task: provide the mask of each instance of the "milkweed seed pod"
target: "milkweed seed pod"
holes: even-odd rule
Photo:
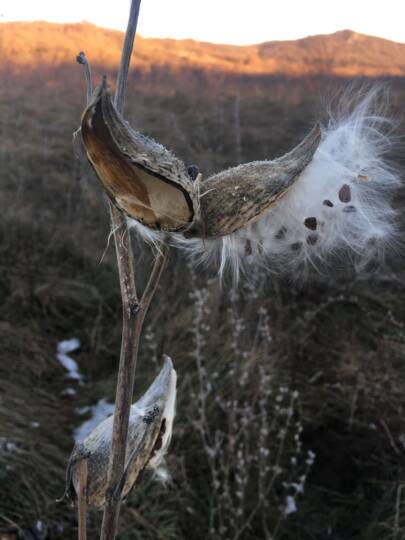
[[[130,217],[155,230],[186,233],[187,237],[216,238],[232,233],[255,219],[282,196],[310,161],[320,141],[320,130],[317,126],[299,146],[285,156],[276,160],[250,163],[212,177],[203,182],[194,182],[184,163],[158,143],[131,129],[114,106],[109,89],[104,81],[96,90],[82,117],[82,134],[88,157],[111,200]]]
[[[198,205],[197,194],[183,162],[178,159],[161,145],[132,129],[113,105],[111,93],[104,81],[95,91],[92,98],[82,116],[81,131],[88,158],[112,202],[128,215],[154,230],[175,231],[185,231],[194,220]]]
[[[176,386],[177,376],[170,359],[166,357],[165,363],[159,374],[142,398],[132,405],[130,413],[126,454],[125,472],[122,481],[123,488],[122,493],[123,498],[127,495],[145,469],[157,470],[161,467],[170,442],[175,412]],[[76,444],[70,457],[67,469],[65,495],[74,499],[79,490],[79,465],[82,459],[86,459],[88,469],[87,492],[89,506],[97,508],[103,508],[107,486],[107,477],[112,440],[113,415],[102,422],[80,443]]]
[[[239,165],[202,180],[201,174],[193,181],[184,164],[160,145],[132,130],[115,109],[107,86],[104,82],[96,91],[82,118],[82,131],[87,154],[112,201],[128,215],[134,228],[148,241],[158,241],[162,230],[169,232],[173,243],[187,251],[198,262],[214,262],[221,275],[228,264],[237,278],[240,271],[259,265],[274,272],[295,270],[299,267],[321,268],[336,257],[348,256],[355,265],[362,265],[382,254],[387,243],[397,237],[395,213],[391,205],[393,194],[401,183],[399,175],[386,159],[392,145],[389,121],[379,113],[378,90],[361,96],[343,96],[339,115],[330,117],[329,124],[321,129],[317,125],[298,146],[281,158]]]

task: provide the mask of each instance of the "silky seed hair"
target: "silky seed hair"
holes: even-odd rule
[[[333,260],[345,258],[357,267],[365,267],[370,261],[383,258],[387,247],[398,247],[399,241],[398,216],[392,205],[394,196],[401,184],[400,173],[390,164],[389,155],[397,141],[392,134],[392,123],[383,113],[385,102],[379,88],[362,95],[343,95],[338,105],[338,113],[329,115],[329,122],[322,130],[322,140],[311,162],[284,196],[257,221],[228,236],[209,241],[177,239],[178,244],[188,252],[197,263],[216,265],[221,276],[228,267],[236,278],[243,272],[250,274],[254,266],[263,266],[268,270],[276,273],[312,268],[323,271]]]
[[[384,92],[378,87],[365,92],[346,92],[335,106],[328,111],[329,121],[322,128],[322,139],[311,161],[284,195],[255,221],[228,235],[213,239],[191,239],[179,234],[170,235],[172,244],[184,250],[194,263],[215,268],[222,278],[228,269],[236,282],[242,274],[252,275],[256,267],[265,268],[267,272],[296,274],[309,269],[323,271],[332,263],[342,259],[361,269],[372,261],[383,259],[386,248],[399,246],[398,216],[392,204],[396,192],[401,185],[400,172],[390,163],[389,155],[397,141],[393,135],[392,123],[385,113],[386,103]],[[149,242],[157,244],[161,236],[131,219],[130,224]]]

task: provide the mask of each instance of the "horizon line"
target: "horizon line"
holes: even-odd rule
[[[245,48],[246,47],[251,47],[271,42],[277,43],[290,42],[295,42],[313,37],[324,36],[331,36],[338,33],[349,32],[358,35],[386,41],[403,45],[405,45],[405,41],[398,41],[384,37],[372,34],[368,34],[347,28],[343,28],[332,32],[309,34],[297,38],[285,39],[271,39],[263,41],[245,44],[241,44],[226,42],[211,41],[198,39],[191,37],[183,37],[179,38],[168,36],[164,37],[160,36],[145,35],[141,32],[137,32],[137,36],[143,39],[159,40],[188,41],[193,41],[199,43]],[[81,21],[52,21],[43,19],[29,20],[5,20],[0,18],[0,24],[34,24],[43,23],[51,25],[57,25],[61,26],[72,25],[86,25],[101,29],[124,34],[123,30],[111,27],[99,25],[90,21],[83,20]]]

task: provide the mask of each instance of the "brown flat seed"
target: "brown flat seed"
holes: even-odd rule
[[[323,206],[324,205],[328,207],[332,207],[335,205],[329,200],[324,200],[323,202]]]
[[[349,185],[347,184],[345,184],[340,188],[339,193],[339,200],[344,203],[347,203],[351,201],[351,189]]]
[[[356,207],[352,205],[348,205],[350,206],[347,206],[343,208],[343,212],[348,213],[353,213],[357,211]]]
[[[296,242],[292,244],[291,243],[291,247],[290,245],[292,251],[298,251],[300,250],[302,246],[302,242]]]
[[[318,240],[318,236],[315,234],[311,234],[307,237],[306,241],[308,245],[314,245],[316,244]]]
[[[308,229],[312,230],[316,230],[317,226],[317,221],[316,217],[309,217],[304,220],[304,224]]]
[[[358,178],[358,180],[365,182],[369,180],[369,177],[367,175],[359,174],[357,178]]]
[[[285,228],[283,225],[275,235],[275,238],[279,240],[283,239],[285,237],[287,230],[286,226]]]

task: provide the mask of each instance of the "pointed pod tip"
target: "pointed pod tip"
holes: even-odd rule
[[[88,104],[83,114],[83,118],[87,111],[92,110],[94,106],[100,99],[111,98],[111,93],[109,85],[107,81],[107,76],[103,75],[102,79],[100,84],[96,86],[93,92],[91,99]]]
[[[294,148],[289,152],[275,161],[279,163],[295,168],[297,163],[301,164],[297,167],[302,170],[311,160],[321,141],[322,131],[320,124],[316,123],[306,137]]]
[[[165,355],[163,365],[158,374],[146,392],[137,403],[138,406],[147,407],[157,403],[157,401],[162,400],[166,402],[173,389],[173,383],[175,387],[177,376],[175,372],[171,358]]]
[[[167,367],[169,369],[174,369],[172,360],[168,355],[164,354],[163,357],[164,363],[163,367]]]
[[[273,162],[279,165],[296,168],[297,162],[301,163],[301,170],[309,163],[320,143],[322,135],[322,130],[320,124],[317,122],[311,130],[300,143],[287,153],[280,157],[275,159]]]
[[[160,372],[158,376],[159,379],[163,381],[170,386],[170,382],[174,376],[176,381],[177,379],[177,374],[174,368],[172,360],[169,356],[165,355],[163,357],[164,362]]]

